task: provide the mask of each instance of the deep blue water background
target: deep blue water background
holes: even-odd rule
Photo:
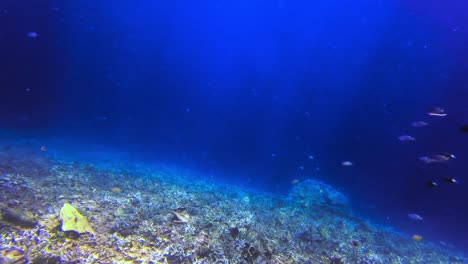
[[[79,146],[85,151],[95,144],[124,152],[137,159],[170,163],[219,175],[219,179],[275,193],[288,193],[293,179],[318,178],[337,187],[350,197],[355,213],[412,234],[417,233],[432,241],[442,240],[468,251],[468,186],[468,134],[462,134],[457,127],[468,122],[468,18],[463,14],[468,5],[462,1],[335,1],[213,1],[23,1],[3,0],[0,4],[0,127],[35,136],[66,138],[67,144]],[[419,156],[445,151],[457,154],[457,159],[447,164],[424,165],[417,160]],[[440,184],[440,188],[428,189],[425,183],[442,175],[454,176],[461,181],[458,185]],[[425,112],[432,106],[441,106],[449,113],[446,118],[428,117]],[[414,143],[405,144],[396,139],[401,133],[417,137]],[[408,219],[407,213],[418,213],[426,219],[420,223]],[[423,128],[412,128],[410,123],[418,120],[427,121],[430,125]],[[343,160],[353,160],[353,167],[340,166]],[[38,38],[28,38],[27,32],[38,32]]]

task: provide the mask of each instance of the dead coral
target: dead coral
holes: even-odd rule
[[[285,198],[251,192],[231,186],[216,185],[197,179],[192,172],[163,166],[157,167],[113,163],[109,161],[97,164],[62,159],[17,155],[13,149],[0,158],[0,167],[6,170],[0,177],[1,206],[31,213],[38,222],[29,228],[0,222],[0,245],[11,245],[12,250],[21,249],[16,254],[27,262],[44,261],[91,263],[153,263],[157,262],[180,263],[397,263],[403,261],[410,263],[463,263],[467,260],[449,250],[423,241],[417,244],[409,238],[397,233],[365,222],[351,215],[348,210],[349,202],[329,186],[321,183],[316,186],[311,182],[298,183],[290,196]],[[94,237],[85,234],[73,239],[61,231],[58,217],[61,204],[66,202],[73,204],[87,217],[99,236]],[[109,186],[118,186],[126,192],[112,192]],[[318,191],[312,195],[308,190]]]

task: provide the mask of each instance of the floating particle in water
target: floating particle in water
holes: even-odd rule
[[[434,108],[430,108],[427,113],[428,115],[433,116],[443,117],[447,115],[447,114],[443,108],[437,107],[432,107]]]
[[[439,78],[440,77],[444,79],[449,79],[449,77],[448,73],[443,73],[439,74]]]
[[[191,111],[191,110],[188,106],[185,110],[187,113]]]
[[[398,137],[398,140],[404,142],[408,142],[415,141],[415,138],[411,136],[407,135],[402,135]]]
[[[353,166],[353,163],[350,161],[344,161],[340,164],[347,167],[352,166]]]
[[[415,128],[427,126],[428,124],[427,122],[421,121],[414,121],[416,122],[412,122],[411,125],[413,127],[417,127]]]
[[[310,155],[309,154],[308,159],[313,160],[314,158],[314,156],[313,155]]]
[[[305,169],[304,166],[298,166],[298,170],[304,170]]]
[[[301,139],[301,137],[299,136],[295,136],[295,140],[298,141],[302,140]]]
[[[27,35],[28,38],[34,39],[38,37],[39,36],[37,32],[28,32]]]
[[[294,185],[300,182],[300,180],[298,179],[293,179],[291,182],[292,185]]]
[[[410,213],[409,215],[408,213],[408,217],[413,220],[418,221],[420,221],[425,220],[419,215],[414,213]]]
[[[107,116],[97,116],[96,115],[95,120],[101,121],[105,121],[109,119]]]
[[[440,244],[446,247],[447,247],[450,245],[448,244],[447,243],[443,241],[439,241]]]
[[[275,158],[276,156],[277,158],[277,154],[275,153],[271,153],[271,157]]]

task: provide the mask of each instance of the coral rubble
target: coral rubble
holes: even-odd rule
[[[347,198],[330,186],[310,179],[296,184],[287,198],[248,191],[237,187],[211,183],[194,176],[192,172],[170,167],[116,164],[109,162],[92,163],[38,154],[20,155],[21,151],[12,147],[0,153],[0,207],[2,214],[0,225],[0,263],[468,263],[467,259],[450,248],[424,241],[415,242],[410,236],[377,226],[352,215]],[[81,223],[81,227],[69,226],[68,216]],[[74,230],[81,234],[76,236],[68,234],[65,230]],[[69,204],[79,207],[79,212]]]

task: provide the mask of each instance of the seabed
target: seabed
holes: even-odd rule
[[[424,241],[414,241],[410,235],[396,232],[388,228],[372,224],[363,219],[353,216],[347,198],[325,183],[313,180],[306,180],[295,184],[289,195],[283,197],[251,191],[244,188],[214,182],[177,167],[119,163],[102,160],[97,161],[80,159],[40,150],[41,145],[34,141],[23,140],[19,142],[0,142],[0,208],[1,212],[0,231],[0,263],[282,263],[468,263],[467,257],[449,247]],[[59,212],[65,203],[69,203],[85,216],[95,233],[87,232],[63,231]]]

